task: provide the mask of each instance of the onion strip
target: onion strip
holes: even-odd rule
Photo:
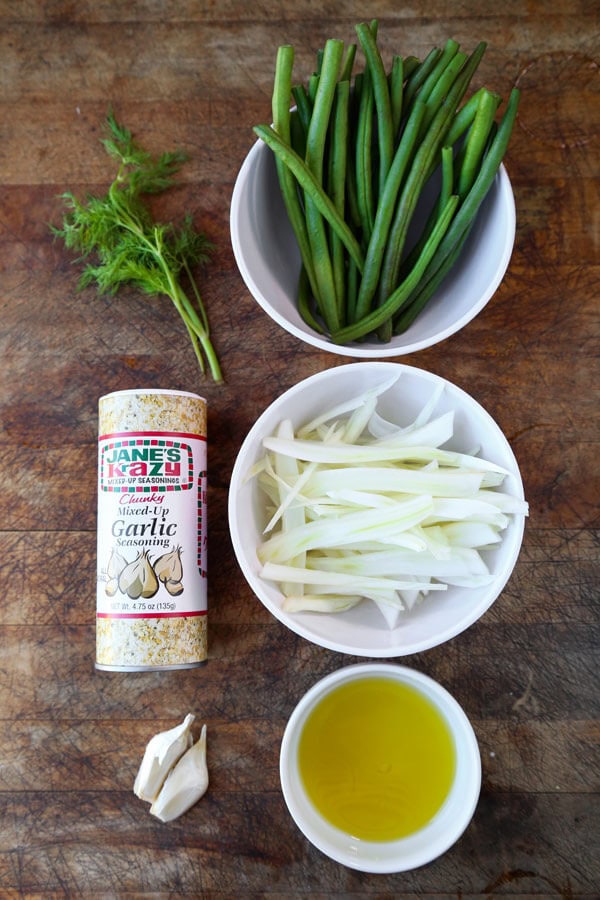
[[[485,551],[501,542],[502,534],[514,517],[529,515],[527,502],[500,490],[508,470],[477,455],[444,448],[453,437],[454,417],[452,410],[434,415],[444,387],[439,385],[409,426],[400,426],[383,417],[377,409],[379,398],[397,381],[397,376],[322,413],[295,431],[290,420],[284,420],[273,435],[263,438],[264,454],[249,471],[272,506],[257,553],[261,577],[280,585],[283,608],[294,613],[310,612],[343,613],[364,600],[376,603],[390,628],[433,592],[444,592],[449,585],[471,588],[489,583],[493,577],[485,560]]]

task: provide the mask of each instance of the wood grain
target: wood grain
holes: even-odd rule
[[[0,668],[0,894],[1,898],[228,897],[376,898],[596,897],[600,894],[598,709],[599,481],[598,170],[600,127],[597,5],[581,0],[481,3],[470,0],[437,3],[347,2],[204,0],[133,0],[126,4],[97,0],[0,0]],[[252,125],[268,120],[277,45],[293,42],[299,79],[312,71],[316,49],[330,35],[352,40],[354,25],[366,16],[379,18],[383,52],[423,53],[452,35],[469,49],[482,39],[490,45],[478,77],[504,94],[516,83],[524,94],[506,161],[517,205],[517,239],[507,276],[485,310],[456,336],[402,360],[449,378],[482,402],[505,432],[519,460],[531,513],[517,567],[498,601],[476,625],[447,644],[402,661],[435,677],[457,697],[472,720],[483,758],[483,789],[474,819],[457,845],[429,866],[402,875],[368,876],[333,864],[306,841],[287,813],[279,785],[279,745],[288,718],[299,698],[318,678],[359,659],[319,649],[287,631],[254,598],[235,561],[227,526],[227,492],[236,452],[256,417],[282,391],[312,373],[347,361],[301,344],[258,310],[237,271],[229,239],[229,207],[236,174],[253,141]],[[161,673],[94,672],[97,402],[101,393],[140,386],[198,390],[209,403],[209,662],[199,670]],[[60,191],[95,191],[108,183],[113,171],[100,144],[101,126],[109,104],[151,151],[180,148],[190,155],[177,188],[156,202],[157,216],[171,219],[187,210],[215,244],[215,254],[199,278],[227,381],[220,387],[200,378],[183,326],[167,301],[126,292],[112,299],[76,289],[79,269],[49,231],[61,218]],[[208,724],[210,787],[206,797],[187,817],[164,827],[130,790],[147,739],[191,711]]]

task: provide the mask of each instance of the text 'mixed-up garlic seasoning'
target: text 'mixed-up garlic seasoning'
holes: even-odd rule
[[[207,540],[206,515],[207,461],[207,418],[205,399],[185,391],[127,390],[109,394],[99,399],[96,668],[103,670],[132,671],[190,668],[203,664],[207,658]]]

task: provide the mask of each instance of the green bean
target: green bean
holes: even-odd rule
[[[462,200],[454,219],[431,260],[423,276],[424,287],[443,271],[442,277],[436,283],[436,288],[457,258],[456,248],[463,245],[467,230],[472,226],[481,205],[493,183],[507,148],[516,117],[520,95],[519,89],[512,89],[506,110],[487,154],[482,163],[477,176],[467,196]],[[427,294],[428,300],[432,292]],[[448,258],[453,259],[449,264]]]
[[[393,136],[395,140],[399,130],[402,117],[404,70],[404,64],[401,56],[395,55],[393,59],[389,80],[389,87]]]
[[[448,93],[459,78],[464,84],[464,76],[463,67],[468,58],[466,54],[457,52],[449,61],[432,90],[429,91],[425,107],[425,114],[421,128],[423,138],[441,107],[445,104]],[[434,153],[430,158],[428,167],[424,173],[423,184],[427,182],[439,164],[438,154]],[[444,142],[451,145],[446,137]],[[421,91],[418,96],[422,100]],[[468,85],[465,83],[465,90]]]
[[[312,103],[309,98],[306,90],[303,85],[294,85],[292,88],[292,95],[295,99],[299,117],[306,132],[307,132],[312,114]]]
[[[373,226],[374,214],[374,205],[372,175],[372,135],[374,98],[370,73],[368,69],[363,72],[360,88],[360,97],[355,141],[356,145],[355,164],[356,188],[356,197],[364,243],[368,243]]]
[[[302,157],[305,155],[306,145],[306,131],[296,110],[292,110],[290,114],[290,143],[294,150]]]
[[[497,121],[494,121],[491,126],[483,156],[485,157],[489,151],[496,137],[498,129]]]
[[[304,162],[293,150],[289,145],[282,141],[278,134],[268,125],[258,125],[253,128],[254,133],[269,146],[278,159],[282,160],[292,173],[305,193],[309,194],[313,202],[332,227],[337,231],[348,252],[362,273],[364,258],[360,245],[348,225],[339,215],[333,204]]]
[[[494,119],[501,97],[482,87],[460,106],[487,46],[482,41],[469,57],[452,38],[441,48],[433,48],[424,59],[394,56],[387,74],[377,39],[378,21],[356,25],[357,43],[345,48],[342,41],[330,39],[317,54],[316,69],[306,85],[291,85],[293,50],[288,44],[279,50],[275,74],[272,126],[258,125],[253,131],[273,152],[282,195],[300,251],[301,265],[298,281],[298,313],[308,326],[339,344],[376,334],[382,342],[407,329],[438,289],[458,259],[504,156],[515,120],[519,96],[513,91],[499,126]],[[403,251],[427,182],[439,166],[440,174],[426,221],[408,255]],[[351,81],[357,50],[363,48],[366,67]],[[292,96],[296,107],[290,110]]]
[[[357,50],[357,45],[353,43],[348,46],[345,59],[341,70],[339,80],[342,81],[351,81],[351,76]]]
[[[419,91],[419,97],[424,103],[428,101],[431,93],[438,83],[443,73],[449,64],[459,51],[459,45],[454,39],[449,39],[446,43],[443,50],[438,57],[434,66],[424,81]]]
[[[346,167],[348,140],[348,117],[350,86],[349,81],[339,81],[336,87],[333,109],[332,126],[330,137],[329,156],[330,174],[329,189],[328,193],[341,216],[343,216],[345,207],[345,193]]]
[[[426,102],[426,113],[423,125],[423,129],[425,130],[442,104],[448,92],[461,70],[467,59],[467,55],[463,53],[456,53],[448,63],[435,85],[429,93]]]
[[[441,212],[453,191],[454,177],[453,154],[453,148],[450,146],[444,146],[441,152],[442,184],[440,194],[438,201],[438,213],[442,213]]]
[[[458,258],[472,228],[473,221],[466,230],[453,250],[446,258],[436,273],[427,280],[423,277],[418,287],[408,299],[405,305],[394,320],[393,327],[393,334],[397,335],[405,332],[423,309],[441,284],[448,273],[452,269]]]
[[[284,45],[279,47],[276,59],[274,82],[272,97],[272,112],[274,127],[284,141],[290,142],[290,108],[291,80],[294,58],[294,48],[290,45]]]
[[[318,290],[319,309],[329,331],[339,327],[339,321],[333,269],[328,245],[327,236],[324,220],[310,199],[306,199],[305,204],[308,236],[312,254],[312,259]]]
[[[407,80],[420,65],[420,61],[417,57],[413,56],[408,56],[403,60],[404,78]]]
[[[405,100],[407,109],[413,100],[415,95],[435,66],[442,52],[439,48],[433,48],[428,54],[425,59],[416,66],[408,78],[405,88]]]
[[[464,110],[469,106],[469,111],[468,116],[470,120],[468,126],[463,130],[467,131],[470,127],[471,129],[477,113],[477,109],[483,95],[486,91],[486,88],[480,88],[473,96],[477,96],[477,102],[471,107],[472,96],[462,109],[458,110],[451,123],[446,136],[445,143],[449,146],[455,146],[459,141],[462,134],[457,138],[455,136],[456,132],[455,125],[456,120],[460,117]],[[454,167],[457,172],[460,171],[465,150],[464,141],[456,156]],[[431,163],[427,177],[429,178],[433,173],[437,165],[435,158]],[[497,94],[493,94],[490,90],[489,94],[490,100],[493,96],[497,108],[501,99]],[[480,44],[481,52],[483,52],[484,44]],[[466,121],[466,116],[463,120],[463,126]],[[492,125],[494,124],[492,116]]]
[[[382,342],[386,343],[390,341],[393,335],[393,317],[391,316],[377,328],[376,332],[378,339]]]
[[[417,241],[402,263],[399,272],[399,277],[402,278],[411,270],[446,203],[454,189],[454,159],[453,148],[449,146],[444,146],[441,151],[441,158],[442,180],[440,192]]]
[[[503,116],[494,139],[487,154],[482,162],[478,173],[466,197],[462,200],[455,219],[440,245],[438,249],[438,261],[443,260],[458,242],[468,224],[473,220],[494,181],[508,145],[518,110],[520,91],[515,88],[511,92],[506,110]],[[431,270],[435,268],[436,259],[432,261]]]
[[[476,114],[465,143],[464,152],[461,161],[458,183],[458,193],[461,198],[465,196],[472,185],[478,169],[487,144],[489,135],[494,123],[494,119],[497,107],[496,99],[491,93],[484,91],[481,95]]]
[[[362,72],[356,74],[353,88],[350,92],[349,105],[349,143],[347,157],[346,196],[348,225],[359,236],[361,227],[361,219],[357,196],[356,169],[355,140],[358,117],[358,110],[361,86],[363,76]]]
[[[383,62],[373,32],[370,27],[363,23],[356,26],[356,31],[368,64],[373,90],[375,106],[377,113],[377,131],[379,155],[379,174],[378,179],[379,193],[382,192],[391,163],[394,149],[394,137],[392,124],[392,115],[388,84]]]
[[[319,83],[315,96],[312,115],[307,136],[305,160],[307,167],[313,174],[319,185],[323,186],[323,174],[326,140],[344,46],[342,41],[331,39],[326,42],[320,62]],[[339,326],[338,308],[333,271],[325,225],[321,213],[312,200],[309,191],[305,196],[305,214],[308,236],[313,258],[315,276],[319,289],[320,309],[328,328],[332,330]]]
[[[304,157],[306,148],[306,138],[312,110],[312,105],[309,100],[305,89],[303,85],[294,85],[291,89],[292,96],[296,102],[296,108],[292,110],[290,115],[291,137],[291,144],[294,149],[300,156]]]
[[[294,177],[285,164],[276,158],[276,167],[281,191],[291,225],[297,240],[302,260],[307,272],[313,292],[318,300],[318,291],[304,214],[300,204]],[[291,77],[295,50],[289,45],[280,46],[277,54],[272,103],[273,129],[288,146],[291,142],[290,121],[290,103]]]
[[[472,68],[468,80],[472,78],[474,70],[482,59],[486,44],[480,43],[474,53],[476,64],[473,68],[472,58],[465,60],[463,53],[457,53],[450,62],[441,77],[439,83],[429,97],[427,105],[430,109],[431,120],[440,107],[445,104],[450,86],[459,81],[463,81],[465,70],[462,66],[466,63]],[[438,157],[432,157],[426,175],[427,180],[432,176],[439,163]],[[451,129],[457,114],[456,108],[448,126],[448,132]],[[447,132],[444,142],[448,147],[453,146]]]
[[[425,105],[418,98],[414,104],[394,157],[390,171],[378,206],[373,230],[367,250],[357,303],[356,315],[361,318],[368,313],[379,282],[381,267],[390,228],[396,205],[396,200],[406,169],[410,162],[420,130],[421,123],[425,110]]]
[[[343,218],[345,214],[345,203],[348,136],[348,116],[350,85],[349,81],[341,81],[337,83],[333,112],[332,131],[330,137],[329,160],[329,187],[328,192],[339,214]],[[344,309],[345,281],[345,256],[343,244],[335,230],[331,229],[330,239],[334,281],[335,286],[339,321],[343,323],[345,318]]]
[[[315,176],[318,182],[322,183],[326,138],[343,51],[343,41],[332,39],[327,41],[323,53],[321,70],[319,76],[319,84],[315,98],[307,136],[306,164]]]
[[[350,226],[357,231],[360,231],[361,223],[360,214],[358,206],[356,182],[355,163],[355,159],[353,154],[349,152],[347,158],[346,198],[347,202],[347,215]]]
[[[348,263],[347,283],[346,304],[346,324],[355,321],[355,316],[356,304],[358,292],[359,274],[355,261],[349,258]]]
[[[430,260],[434,254],[451,221],[458,203],[458,197],[453,194],[439,219],[414,268],[401,285],[400,284],[381,306],[377,307],[364,317],[332,334],[332,340],[336,343],[345,343],[362,337],[379,328],[398,312],[418,283]]]
[[[319,75],[321,74],[323,62],[324,52],[325,52],[323,48],[318,48],[316,55],[316,70],[314,74]]]
[[[314,297],[305,267],[302,265],[299,277],[298,286],[298,310],[302,318],[306,324],[318,333],[324,334],[325,330],[320,323],[315,317],[311,308],[311,300],[314,301]]]
[[[415,155],[401,194],[384,256],[380,281],[379,302],[383,303],[385,299],[394,289],[400,267],[404,245],[409,225],[422,189],[433,167],[451,120],[485,51],[485,44],[481,43],[471,55],[452,86],[445,101],[436,114]]]
[[[475,116],[481,95],[487,89],[483,87],[479,89],[467,100],[462,108],[458,110],[448,132],[446,140],[448,145],[453,146],[467,130],[470,126]],[[499,95],[491,93],[496,99],[498,107],[501,99]]]

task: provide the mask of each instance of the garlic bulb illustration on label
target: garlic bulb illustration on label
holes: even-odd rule
[[[119,391],[99,399],[98,510],[97,669],[131,670],[191,667],[203,663],[207,658],[206,487],[206,405],[204,399],[183,391]]]
[[[183,591],[183,568],[181,558],[181,547],[177,547],[157,559],[154,565],[154,571],[159,580],[163,583],[171,595],[176,596]]]
[[[154,596],[158,590],[159,584],[148,555],[147,551],[141,551],[134,561],[125,565],[119,575],[118,582],[118,589],[132,599],[137,599],[141,597],[148,599]]]

